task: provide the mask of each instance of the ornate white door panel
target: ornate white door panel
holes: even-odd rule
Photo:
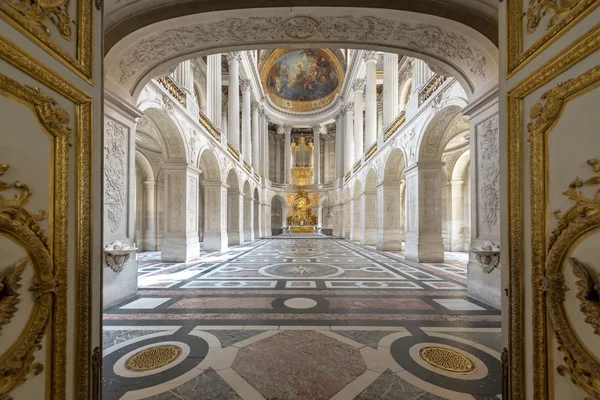
[[[506,78],[501,84],[503,95],[501,105],[505,117],[501,123],[501,154],[508,154],[502,160],[503,226],[504,258],[511,265],[503,274],[503,286],[507,291],[503,307],[508,358],[506,367],[508,399],[569,399],[600,398],[600,303],[599,299],[600,253],[600,138],[598,131],[600,120],[597,105],[600,101],[600,13],[598,0],[544,1],[506,0],[501,6],[507,40],[502,43]]]
[[[100,245],[100,206],[101,114],[101,62],[92,65],[92,59],[100,60],[101,12],[94,8],[94,2],[85,0],[67,1],[2,0],[0,4],[0,255],[0,399],[86,399],[99,394],[99,374],[94,378],[92,354],[99,340],[100,308]]]

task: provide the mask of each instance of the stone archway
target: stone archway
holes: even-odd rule
[[[407,212],[404,194],[404,172],[406,163],[406,159],[403,152],[400,148],[395,148],[389,154],[385,162],[382,181],[377,188],[377,199],[381,209],[379,216],[379,222],[376,247],[380,250],[394,250],[398,251],[403,250],[403,244],[405,232],[405,217]]]
[[[222,179],[220,165],[214,150],[206,148],[200,151],[198,161],[198,167],[202,172],[201,181],[203,205],[202,218],[203,233],[202,237],[203,249],[210,250],[222,251],[226,249],[228,245],[226,212],[227,208],[227,187],[222,183]]]

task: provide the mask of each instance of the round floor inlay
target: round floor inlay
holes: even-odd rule
[[[307,309],[315,307],[318,303],[315,300],[307,298],[292,298],[285,301],[284,300],[284,305],[287,307],[295,309]]]
[[[181,347],[174,345],[162,345],[160,346],[150,347],[132,355],[125,363],[125,367],[129,370],[138,371],[146,371],[160,368],[171,363],[177,359],[182,353]]]
[[[468,357],[466,355],[453,350],[441,347],[428,346],[420,349],[418,355],[425,361],[433,366],[450,372],[462,374],[472,374],[477,368],[475,362]]]
[[[344,272],[344,269],[333,265],[316,263],[280,263],[262,267],[259,271],[260,275],[284,279],[286,278],[301,279],[330,278],[340,275]]]

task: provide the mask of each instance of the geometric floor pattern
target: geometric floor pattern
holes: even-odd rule
[[[260,240],[219,253],[202,252],[201,258],[188,263],[162,263],[158,252],[139,254],[138,295],[104,311],[103,344],[103,399],[260,399],[296,400],[450,399],[498,399],[501,391],[501,355],[500,311],[468,297],[466,293],[466,266],[459,257],[450,257],[446,263],[420,264],[405,260],[401,253],[382,252],[344,240],[326,239],[287,238]]]

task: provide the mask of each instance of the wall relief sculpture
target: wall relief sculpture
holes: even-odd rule
[[[126,187],[127,169],[128,140],[125,126],[113,120],[107,118],[106,122],[104,152],[104,202],[106,215],[109,229],[111,233],[115,233],[122,227],[126,211],[127,185]]]
[[[409,223],[408,230],[413,232],[416,231],[418,214],[417,207],[417,176],[413,176],[408,179],[408,186],[407,190],[408,194],[408,221]]]
[[[495,116],[484,122],[477,127],[478,139],[477,137],[478,150],[477,148],[479,166],[478,171],[478,187],[479,185],[478,198],[479,216],[481,223],[487,227],[488,233],[492,233],[497,226],[499,219],[499,177],[500,173],[499,162],[499,118],[496,114]]]
[[[600,169],[597,160],[591,160],[587,162],[597,174],[582,182],[578,177],[570,184],[568,189],[564,194],[574,203],[566,212],[555,211],[554,214],[557,219],[557,224],[548,241],[548,249],[542,283],[547,304],[549,318],[553,326],[559,350],[564,354],[564,364],[556,368],[561,375],[569,375],[573,383],[595,398],[600,398],[600,365],[596,355],[586,345],[577,334],[577,330],[572,325],[564,305],[567,288],[564,271],[569,264],[576,278],[577,298],[580,302],[580,311],[585,315],[585,322],[591,325],[595,333],[599,335],[600,319],[600,303],[598,299],[599,284],[593,280],[586,266],[578,260],[570,256],[573,250],[573,244],[586,235],[600,230]],[[586,196],[582,190],[593,190],[592,196]]]
[[[190,176],[188,179],[188,190],[187,213],[187,230],[197,230],[196,212],[197,202],[197,193],[198,189],[196,180]]]
[[[183,178],[179,174],[174,176],[170,176],[170,185],[169,189],[170,193],[170,207],[171,211],[170,214],[169,225],[172,231],[179,231],[182,229],[183,197],[184,192],[183,183]]]
[[[20,182],[11,183],[0,181],[0,193],[9,190],[18,192],[12,199],[0,195],[0,232],[4,237],[20,246],[26,252],[26,256],[20,259],[4,271],[0,285],[0,333],[4,326],[9,324],[19,301],[20,277],[26,267],[31,266],[34,270],[32,282],[23,282],[29,285],[30,296],[34,299],[28,322],[9,348],[0,355],[0,398],[10,398],[10,393],[24,383],[31,374],[36,375],[42,372],[43,364],[35,362],[35,352],[41,349],[40,343],[46,331],[52,312],[57,281],[52,262],[50,244],[45,232],[38,223],[47,218],[47,213],[41,209],[37,215],[24,208],[32,194],[27,185]],[[0,178],[9,168],[4,163],[0,168]],[[9,340],[6,336],[1,340]]]

